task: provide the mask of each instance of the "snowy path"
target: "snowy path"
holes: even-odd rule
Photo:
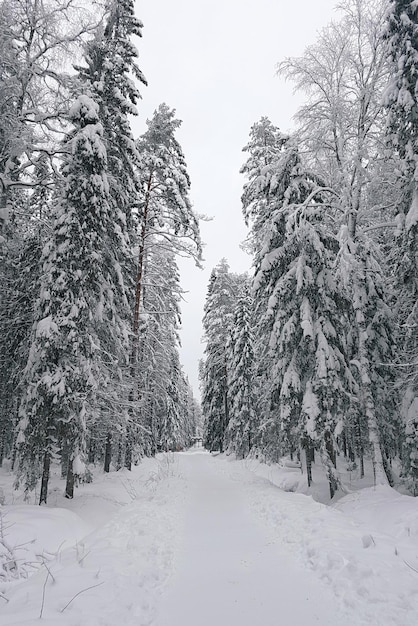
[[[11,506],[3,508],[10,522],[8,539],[26,547],[32,536],[39,538],[30,553],[42,553],[42,545],[57,557],[44,563],[29,580],[0,588],[7,596],[0,605],[0,626],[185,626],[303,626],[307,623],[323,626],[416,626],[418,622],[418,500],[400,495],[388,488],[362,490],[338,501],[335,507],[325,506],[304,495],[282,491],[271,482],[275,470],[249,461],[236,462],[230,458],[213,457],[201,450],[147,459],[130,473],[114,473],[86,487],[71,504],[73,512],[35,507]],[[108,521],[80,540],[86,522],[98,520],[100,506],[115,506],[124,494],[126,504],[121,503]],[[60,522],[60,533],[51,525],[61,518],[77,530],[78,542],[69,548],[70,534]]]
[[[252,514],[242,486],[219,472],[216,459],[204,454],[182,455],[181,466],[190,489],[183,548],[176,566],[176,572],[162,605],[157,622],[158,626],[195,626],[197,614],[199,626],[207,626],[215,624],[245,626],[275,626],[281,623],[291,625],[314,624],[343,626],[351,622],[343,615],[334,595],[309,571],[295,565],[280,545]]]

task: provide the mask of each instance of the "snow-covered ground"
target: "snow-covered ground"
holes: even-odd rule
[[[212,456],[200,449],[185,452],[145,460],[130,473],[125,471],[97,475],[94,482],[79,487],[74,501],[64,500],[57,482],[52,490],[49,508],[26,505],[10,490],[11,480],[6,468],[0,474],[5,503],[0,509],[3,539],[0,554],[0,626],[44,624],[58,626],[194,626],[301,625],[306,623],[345,626],[410,626],[418,624],[418,500],[398,493],[390,488],[368,488],[348,494],[330,506],[314,501],[312,497],[297,492],[298,473],[222,456]]]

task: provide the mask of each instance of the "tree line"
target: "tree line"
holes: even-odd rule
[[[189,199],[190,182],[182,149],[175,136],[180,123],[166,103],[157,108],[142,137],[134,138],[129,120],[137,113],[138,85],[146,85],[133,39],[142,35],[142,23],[135,17],[133,0],[111,0],[89,4],[68,0],[3,0],[0,5],[0,460],[10,459],[16,474],[16,483],[29,493],[36,489],[41,503],[47,502],[49,477],[54,464],[60,466],[67,497],[73,498],[75,481],[86,475],[86,464],[102,462],[104,469],[130,467],[142,456],[190,445],[199,419],[199,408],[179,360],[180,301],[182,296],[176,260],[177,254],[188,255],[200,264],[201,248],[198,219]]]
[[[305,100],[296,114],[296,131],[286,135],[265,116],[252,126],[242,171],[246,179],[242,197],[243,216],[250,230],[246,245],[253,258],[252,278],[231,274],[225,259],[212,271],[203,319],[206,347],[201,372],[206,447],[235,452],[241,459],[252,453],[272,463],[285,455],[304,455],[309,485],[312,480],[312,463],[318,453],[327,472],[331,497],[342,487],[336,457],[342,453],[352,468],[356,464],[363,477],[365,456],[371,459],[375,483],[392,483],[400,477],[412,494],[418,495],[418,319],[417,315],[418,273],[418,115],[417,92],[418,56],[418,3],[407,0],[346,0],[339,7],[338,18],[325,27],[300,58],[288,58],[278,64],[278,73],[292,81]]]

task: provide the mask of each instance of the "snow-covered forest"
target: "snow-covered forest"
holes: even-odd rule
[[[178,131],[182,123],[168,103],[161,103],[138,137],[132,130],[148,85],[139,53],[143,26],[131,0],[0,0],[0,625],[47,623],[71,626],[205,625],[276,626],[279,614],[291,626],[311,620],[324,626],[415,626],[418,618],[418,147],[418,0],[342,0],[335,18],[299,56],[278,59],[277,74],[291,82],[302,100],[291,134],[265,116],[254,122],[242,152],[242,216],[249,233],[242,245],[251,260],[249,273],[235,273],[225,257],[211,270],[202,322],[205,353],[199,364],[201,403],[196,399],[180,359],[181,301],[180,258],[202,267],[204,257],[199,221],[205,219],[191,202],[191,182]]]
[[[288,58],[279,63],[278,71],[304,93],[304,103],[296,113],[297,127],[292,135],[284,134],[265,116],[252,126],[241,171],[246,179],[242,196],[243,216],[251,231],[245,245],[253,257],[253,276],[240,276],[230,272],[225,259],[214,268],[208,289],[204,321],[206,355],[201,370],[206,445],[209,449],[233,451],[240,459],[250,455],[275,463],[284,455],[299,462],[302,450],[309,485],[312,462],[321,461],[327,471],[331,498],[342,487],[338,467],[340,457],[364,476],[364,459],[371,458],[374,484],[404,484],[414,496],[418,494],[418,341],[417,293],[418,165],[417,82],[418,60],[418,10],[415,2],[345,1],[339,20],[330,23],[300,58]]]
[[[199,419],[199,408],[180,363],[178,350],[181,294],[176,259],[180,253],[200,262],[201,248],[198,222],[189,198],[190,183],[184,156],[175,134],[180,122],[167,104],[160,104],[142,137],[134,138],[130,123],[140,96],[139,87],[146,85],[133,39],[141,36],[141,22],[135,17],[133,0],[116,0],[82,8],[74,0],[14,1],[1,2],[1,167],[0,460],[11,459],[17,482],[29,492],[39,488],[39,501],[47,503],[50,466],[59,461],[69,499],[73,497],[74,481],[86,477],[86,464],[102,463],[106,473],[110,467],[129,467],[142,456],[190,445]]]

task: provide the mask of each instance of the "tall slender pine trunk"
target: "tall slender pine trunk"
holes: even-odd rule
[[[141,230],[139,246],[138,263],[135,285],[135,300],[133,320],[133,339],[131,355],[131,372],[133,384],[133,388],[130,394],[130,402],[134,402],[138,394],[135,388],[136,384],[137,375],[139,344],[139,321],[141,301],[141,296],[143,289],[143,280],[145,252],[146,237],[148,225],[148,215],[151,196],[152,176],[152,172],[150,172],[147,184]],[[126,430],[125,455],[125,467],[130,471],[132,467],[133,440],[132,427],[128,422]]]

